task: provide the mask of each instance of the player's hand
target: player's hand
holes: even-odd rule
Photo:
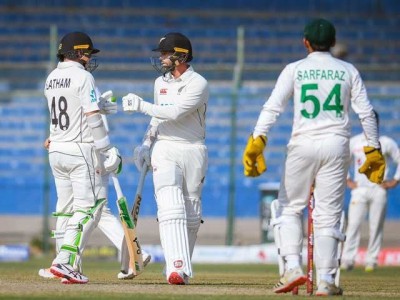
[[[150,168],[151,170],[151,164],[150,149],[149,147],[145,145],[143,145],[136,147],[134,150],[134,154],[133,156],[134,162],[136,166],[140,173],[142,170],[142,168],[145,162],[149,170]]]
[[[106,158],[104,161],[104,168],[106,172],[111,173],[109,172],[114,172],[115,174],[119,174],[122,170],[122,158],[117,148],[113,147],[108,149],[103,152]]]
[[[51,142],[49,138],[45,138],[47,139],[45,140],[43,145],[46,150],[49,150],[50,144]]]
[[[110,90],[102,94],[99,99],[98,105],[100,109],[100,113],[103,114],[113,114],[117,113],[117,104],[116,99],[113,95],[113,92]]]
[[[267,136],[259,136],[254,140],[252,133],[248,140],[246,147],[244,151],[243,157],[244,175],[250,177],[255,177],[259,176],[264,172],[265,172],[267,168],[265,160],[263,154],[264,149],[267,143]]]
[[[365,174],[370,181],[379,184],[383,181],[386,164],[385,159],[381,152],[381,149],[374,148],[369,146],[364,146],[364,152],[366,156],[366,160],[363,165],[358,169],[359,173]]]
[[[399,184],[399,181],[395,179],[391,179],[393,180],[383,181],[380,186],[385,189],[389,189],[394,188]]]
[[[135,112],[139,111],[140,112],[142,107],[143,99],[135,94],[131,93],[130,93],[122,98],[123,106],[123,110],[127,112]]]

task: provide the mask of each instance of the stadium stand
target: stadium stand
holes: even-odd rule
[[[51,207],[55,205],[54,189],[42,144],[47,134],[47,109],[42,93],[44,79],[55,58],[50,56],[49,33],[51,24],[57,26],[59,37],[71,30],[84,30],[92,36],[96,46],[101,50],[99,57],[100,66],[95,75],[102,90],[112,89],[119,97],[132,90],[150,100],[153,81],[156,75],[149,62],[151,51],[161,36],[169,31],[182,31],[190,37],[194,45],[194,67],[210,81],[211,95],[208,111],[208,127],[207,144],[209,148],[210,164],[204,192],[204,213],[209,216],[226,216],[229,189],[231,147],[235,147],[236,214],[242,217],[257,216],[259,196],[257,189],[259,183],[279,181],[285,146],[290,135],[292,115],[288,112],[282,115],[270,134],[266,156],[269,168],[267,175],[255,180],[242,176],[241,155],[248,135],[252,130],[261,107],[272,88],[272,82],[285,64],[306,55],[301,43],[303,26],[311,17],[322,16],[323,12],[337,24],[338,40],[349,46],[348,59],[358,67],[367,81],[371,99],[381,115],[381,132],[391,136],[400,142],[400,88],[391,82],[399,80],[400,20],[398,16],[400,1],[325,1],[321,4],[317,1],[308,1],[308,12],[301,1],[215,1],[200,8],[189,1],[182,3],[179,10],[171,8],[169,3],[153,0],[151,5],[143,1],[117,1],[46,1],[46,6],[40,1],[2,1],[0,5],[0,113],[0,185],[3,192],[0,214],[42,214],[46,187],[50,187]],[[109,118],[113,141],[119,147],[125,159],[125,167],[121,181],[128,195],[133,196],[138,175],[132,163],[132,147],[140,142],[148,120],[145,116],[132,116],[121,113]],[[236,56],[236,38],[238,25],[245,27],[245,58],[243,84],[238,92],[237,126],[236,141],[231,145],[231,120],[233,92],[231,82]],[[388,217],[396,217],[395,208],[400,206],[399,191],[390,195]],[[155,212],[155,203],[147,201],[142,204],[141,213],[152,216]],[[144,190],[145,198],[152,199],[152,184],[148,179]],[[354,133],[360,130],[358,121],[353,115]]]

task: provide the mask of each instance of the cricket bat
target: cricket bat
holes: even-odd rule
[[[111,174],[111,175],[116,192],[117,196],[117,205],[124,233],[125,244],[128,250],[129,255],[130,259],[130,263],[129,267],[133,270],[134,275],[136,276],[144,270],[142,252],[139,240],[136,232],[136,228],[135,224],[132,219],[129,209],[127,201],[125,197],[122,192],[118,179],[115,174]]]
[[[142,197],[142,192],[146,175],[148,170],[148,167],[146,162],[145,161],[142,167],[140,176],[135,196],[134,203],[131,213],[132,218],[135,225],[136,227],[141,203]]]

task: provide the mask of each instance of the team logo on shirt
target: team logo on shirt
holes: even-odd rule
[[[90,93],[91,100],[92,104],[93,102],[97,102],[96,94],[94,89],[92,89]]]
[[[160,91],[160,95],[167,95],[167,89],[165,88],[161,88]]]

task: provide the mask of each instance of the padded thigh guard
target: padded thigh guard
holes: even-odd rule
[[[185,197],[185,205],[187,220],[188,239],[189,245],[190,257],[192,257],[195,245],[197,239],[197,235],[201,222],[201,202],[199,198],[189,197]]]
[[[165,186],[158,190],[156,195],[157,199],[159,228],[161,242],[163,249],[166,262],[166,273],[167,279],[172,271],[182,271],[187,275],[191,277],[192,275],[192,270],[190,258],[185,203],[181,188],[174,186]]]
[[[339,265],[339,260],[338,245],[339,241],[344,241],[345,236],[339,229],[335,228],[314,228],[314,257],[316,269],[318,269],[318,273],[325,274],[335,274]]]
[[[68,221],[64,237],[64,241],[59,254],[53,263],[68,263],[76,270],[81,270],[81,257],[90,236],[100,220],[102,209],[107,199],[100,199],[96,201],[95,206],[88,210],[78,210],[74,212],[72,216]]]

